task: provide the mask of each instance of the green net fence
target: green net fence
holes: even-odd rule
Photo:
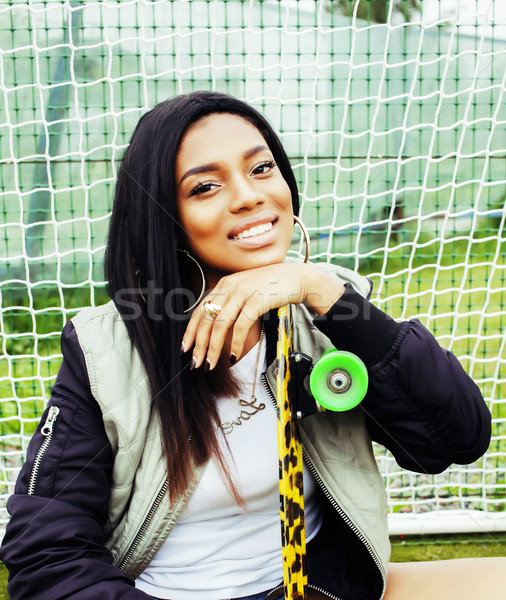
[[[403,472],[382,448],[375,449],[388,491],[392,532],[505,530],[505,300],[506,101],[506,11],[501,2],[333,1],[33,1],[29,3],[12,0],[0,4],[0,362],[0,525],[8,519],[4,506],[61,362],[59,337],[62,326],[81,307],[106,302],[102,263],[117,164],[139,116],[156,103],[181,92],[212,88],[244,98],[263,112],[280,133],[295,170],[301,191],[302,217],[312,236],[312,260],[331,261],[358,269],[374,281],[373,301],[396,318],[418,318],[457,356],[481,388],[494,416],[492,444],[485,458],[470,466],[454,466],[438,477]],[[294,240],[293,254],[301,254],[300,240]]]

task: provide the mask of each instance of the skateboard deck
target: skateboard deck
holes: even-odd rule
[[[277,375],[276,398],[277,404],[278,424],[279,478],[284,594],[286,600],[308,600],[308,578],[306,568],[306,548],[304,510],[303,475],[303,455],[297,421],[304,415],[295,405],[294,398],[290,398],[289,389],[294,390],[290,383],[292,376],[291,370],[302,355],[292,353],[292,338],[291,315],[288,305],[278,309]],[[330,350],[322,356],[310,372],[309,385],[313,397],[314,413],[324,410],[339,411],[351,410],[361,402],[367,390],[368,376],[366,367],[360,359],[351,353],[335,350]],[[291,361],[295,356],[295,364]]]
[[[279,324],[277,354],[278,362],[277,385],[278,429],[280,505],[284,586],[285,600],[306,600],[308,582],[305,561],[306,548],[305,542],[303,479],[303,459],[297,421],[293,417],[288,390],[288,385],[290,378],[290,356],[292,348],[292,332],[289,309],[286,305],[278,309]]]

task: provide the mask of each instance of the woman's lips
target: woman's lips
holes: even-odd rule
[[[229,239],[235,239],[240,234],[258,227],[268,225],[277,221],[277,215],[273,212],[264,210],[254,215],[249,216],[240,220],[234,226],[230,231],[228,235]],[[250,235],[242,237],[252,237],[251,233]],[[259,232],[253,232],[254,234]]]
[[[277,218],[275,221],[261,224],[242,231],[230,239],[233,243],[245,248],[258,248],[272,243],[276,238],[278,231],[277,222],[278,224]]]
[[[261,224],[242,231],[231,239],[240,239],[254,237],[261,234],[266,233],[272,229],[273,223],[269,222],[267,223]]]

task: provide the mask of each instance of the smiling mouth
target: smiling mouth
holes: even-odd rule
[[[236,235],[232,236],[232,240],[240,240],[246,238],[252,238],[263,234],[269,232],[272,228],[276,221],[277,220],[270,222],[255,226],[245,230]]]

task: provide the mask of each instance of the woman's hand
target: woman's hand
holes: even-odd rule
[[[182,341],[182,349],[186,352],[193,346],[193,367],[198,368],[206,361],[205,370],[212,369],[217,363],[225,346],[229,346],[229,356],[239,358],[242,354],[249,331],[266,312],[289,303],[295,304],[304,303],[318,314],[325,314],[340,297],[345,289],[342,283],[313,264],[295,263],[281,263],[235,273],[222,278],[215,287],[196,308],[193,313]],[[208,315],[203,306],[206,301],[223,307],[215,319]]]

